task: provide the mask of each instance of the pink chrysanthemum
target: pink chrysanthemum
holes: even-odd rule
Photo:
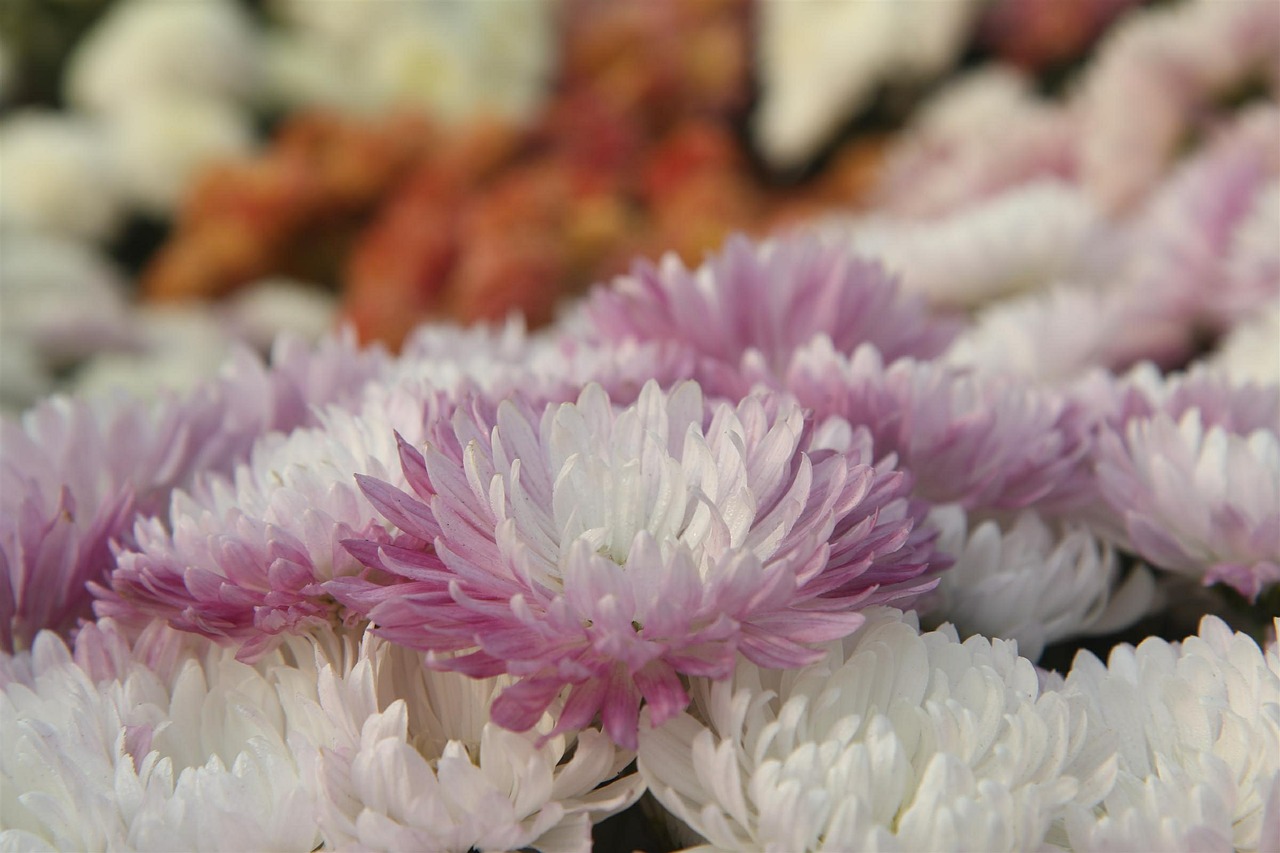
[[[1276,386],[1232,386],[1205,370],[1160,383],[1150,375],[1138,374],[1130,382],[1139,390],[1137,407],[1129,398],[1127,417],[1112,419],[1099,438],[1095,455],[1099,491],[1122,520],[1124,542],[1154,566],[1212,583],[1223,582],[1254,598],[1264,587],[1280,582],[1280,389]]]
[[[425,455],[405,443],[401,452],[411,494],[374,479],[360,478],[367,498],[406,535],[396,545],[353,541],[348,547],[366,564],[399,576],[401,583],[381,587],[362,579],[340,579],[326,585],[340,601],[367,614],[385,637],[428,652],[431,665],[484,678],[506,672],[519,679],[493,703],[493,720],[516,731],[531,727],[565,686],[573,687],[558,723],[561,730],[582,726],[599,714],[612,739],[634,746],[642,697],[656,725],[682,710],[689,701],[679,675],[726,676],[738,651],[763,667],[792,667],[821,657],[814,644],[852,633],[863,620],[856,608],[874,602],[910,598],[934,585],[926,577],[933,535],[912,529],[920,511],[904,498],[908,484],[889,459],[873,466],[868,437],[835,420],[815,431],[795,402],[772,395],[750,396],[737,405],[704,402],[699,385],[685,382],[666,394],[650,382],[632,407],[616,407],[598,385],[587,386],[576,403],[536,407],[516,397],[498,404],[478,397],[429,434]]]
[[[25,648],[40,629],[69,632],[91,609],[87,583],[104,580],[115,566],[111,543],[131,544],[134,521],[163,511],[173,490],[191,486],[198,476],[228,471],[247,456],[255,439],[269,432],[290,430],[311,420],[313,405],[348,400],[385,362],[381,353],[357,353],[350,338],[325,343],[317,352],[284,341],[275,350],[276,365],[269,370],[246,354],[233,360],[223,375],[185,396],[167,396],[151,406],[126,396],[94,402],[56,398],[42,403],[17,422],[0,422],[0,648]]]
[[[1006,66],[991,65],[951,81],[917,111],[906,133],[901,133],[886,156],[876,189],[875,208],[897,216],[926,219],[960,211],[980,200],[992,198],[1021,185],[1040,180],[1075,181],[1079,122],[1074,112],[1036,94],[1031,80]]]
[[[1260,241],[1247,233],[1256,220],[1275,222],[1275,212],[1267,210],[1266,186],[1280,174],[1280,109],[1268,105],[1245,112],[1154,194],[1138,220],[1132,258],[1124,282],[1157,318],[1171,318],[1182,323],[1190,340],[1197,325],[1221,331],[1280,294],[1280,282],[1274,260],[1277,253],[1274,227]]]
[[[799,351],[781,380],[784,388],[821,416],[835,415],[869,428],[876,454],[896,454],[903,469],[913,475],[916,495],[936,503],[958,503],[969,510],[1017,510],[1034,504],[1043,511],[1065,509],[1088,499],[1093,489],[1085,458],[1089,447],[1086,422],[1066,398],[1012,376],[976,374],[934,363],[903,359],[888,365],[872,347],[861,347],[850,359],[835,351],[824,338]],[[747,380],[765,375],[748,361],[743,367]]]
[[[371,386],[361,413],[334,408],[320,414],[321,426],[263,438],[232,477],[208,478],[191,490],[176,492],[167,516],[138,523],[131,548],[120,553],[108,589],[98,590],[97,614],[135,623],[159,617],[178,629],[241,642],[240,656],[250,660],[273,647],[281,634],[301,631],[345,616],[321,587],[324,581],[363,570],[340,543],[353,536],[385,541],[387,532],[379,514],[360,493],[353,475],[372,475],[402,484],[396,442],[397,431],[418,441],[424,434],[425,424],[451,407],[450,395],[421,393],[417,382],[408,379],[392,387]]]
[[[896,280],[877,263],[839,245],[825,244],[814,236],[795,235],[756,245],[741,236],[730,239],[722,252],[695,270],[686,269],[674,255],[667,255],[658,267],[641,261],[631,274],[595,291],[585,305],[588,335],[600,340],[670,341],[695,350],[704,366],[697,376],[705,380],[735,368],[748,351],[757,351],[764,364],[782,370],[795,350],[818,335],[826,335],[840,352],[850,352],[862,343],[872,343],[890,358],[905,356],[930,358],[943,351],[956,331],[950,323],[928,317],[921,299],[900,296]]]
[[[1119,210],[1138,202],[1159,181],[1187,135],[1206,127],[1214,116],[1213,101],[1260,78],[1273,87],[1280,86],[1280,63],[1275,62],[1280,42],[1280,6],[1269,0],[1201,1],[1156,6],[1128,16],[1107,36],[1081,85],[1078,99],[1083,133],[1079,136],[1081,180],[1106,208]]]

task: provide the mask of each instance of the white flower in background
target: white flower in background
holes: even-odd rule
[[[126,0],[116,3],[79,44],[68,62],[63,92],[71,104],[94,113],[112,114],[159,95],[236,100],[250,96],[258,78],[258,46],[253,24],[237,0]]]
[[[292,25],[290,31],[273,34],[266,44],[266,64],[272,96],[286,104],[330,104],[357,111],[376,111],[398,106],[424,108],[445,121],[461,121],[484,114],[518,121],[530,118],[544,99],[553,77],[558,47],[555,24],[555,4],[546,0],[523,2],[446,2],[387,4],[368,0],[350,0],[341,3],[282,0],[275,5],[281,17]]]
[[[283,278],[267,278],[232,294],[222,305],[226,321],[238,337],[261,351],[268,351],[278,336],[288,334],[305,341],[316,341],[335,328],[338,322],[338,308],[335,298],[314,286]]]
[[[229,101],[183,93],[167,93],[139,99],[111,113],[104,122],[106,137],[116,181],[134,206],[155,216],[167,216],[178,206],[193,178],[210,163],[246,154],[253,148],[253,130],[249,115]]]
[[[337,309],[332,299],[302,285],[268,280],[240,291],[235,297],[216,307],[203,304],[179,305],[144,305],[130,309],[124,318],[122,338],[113,348],[92,352],[68,383],[77,394],[99,395],[121,389],[145,399],[152,397],[166,389],[186,390],[215,375],[236,347],[248,344],[266,353],[279,336],[293,335],[296,341],[314,342],[332,329]]]
[[[1077,655],[1064,690],[1085,697],[1097,722],[1117,733],[1119,746],[1119,777],[1099,809],[1075,808],[1066,823],[1073,850],[1273,850],[1280,824],[1280,656],[1274,643],[1262,650],[1247,634],[1235,633],[1216,616],[1203,618],[1198,634],[1178,644],[1152,636],[1136,647],[1121,645],[1111,651],[1106,665],[1086,651]]]
[[[129,313],[131,346],[102,352],[83,364],[71,379],[71,389],[77,394],[98,396],[122,390],[143,399],[153,398],[165,390],[185,391],[214,376],[230,354],[232,342],[226,330],[206,305],[140,306]]]
[[[0,227],[0,379],[0,407],[21,409],[52,389],[53,374],[100,350],[128,344],[130,336],[125,284],[120,273],[104,257],[85,243],[48,234]]]
[[[867,624],[817,664],[787,672],[763,671],[743,661],[730,681],[692,683],[699,716],[684,713],[659,729],[642,728],[638,767],[661,804],[718,850],[1037,850],[1069,806],[1088,810],[1108,793],[1116,769],[1108,732],[1091,728],[1081,699],[1041,690],[1035,668],[1008,643],[975,637],[961,644],[951,627],[920,635],[914,615],[885,609],[870,612]]]
[[[1069,182],[1074,179],[1078,124],[1075,112],[1036,95],[1030,80],[1007,67],[991,66],[966,74],[945,86],[918,109],[909,128],[885,156],[876,205],[899,216],[936,216],[956,211],[1024,184],[1045,179]]]
[[[933,508],[928,519],[942,531],[936,548],[955,558],[955,564],[943,573],[935,594],[927,604],[930,621],[951,623],[965,636],[976,634],[1017,641],[1019,654],[1036,661],[1047,644],[1073,637],[1110,633],[1137,621],[1152,607],[1155,590],[1154,578],[1140,566],[1121,584],[1121,568],[1114,550],[1081,525],[1068,525],[1057,531],[1033,512],[1022,512],[1005,530],[993,520],[971,523],[961,507],[950,505]]]
[[[508,680],[475,680],[459,674],[426,671],[420,655],[369,636],[350,672],[324,665],[319,676],[319,699],[310,712],[327,721],[334,733],[321,749],[313,773],[320,826],[327,845],[338,849],[447,851],[539,849],[589,851],[592,824],[633,804],[645,788],[638,774],[617,778],[632,756],[619,750],[600,732],[589,728],[575,736],[560,734],[538,742],[553,726],[549,715],[535,732],[513,733],[488,722],[488,705]]]
[[[0,334],[0,413],[15,415],[42,397],[52,392],[54,384],[54,375],[26,342],[9,335]]]
[[[1239,323],[1227,334],[1218,351],[1210,359],[1212,364],[1224,372],[1233,382],[1280,383],[1280,301],[1276,301],[1250,318]]]
[[[762,93],[752,130],[758,146],[772,166],[786,168],[802,165],[838,130],[839,126],[866,105],[882,84],[900,79],[926,78],[940,72],[953,62],[962,48],[978,5],[970,0],[936,4],[905,3],[888,0],[831,0],[821,3],[772,2],[759,4],[759,71]]]
[[[119,190],[112,175],[103,134],[94,123],[65,114],[31,109],[13,113],[0,124],[0,228],[27,228],[93,241],[108,239],[118,227],[123,211]]]
[[[359,73],[335,73],[335,69],[343,67],[344,51],[327,41],[293,29],[275,29],[265,34],[262,50],[263,71],[266,97],[273,106],[325,107],[358,114],[369,109],[372,102],[363,75]],[[326,9],[348,9],[360,5],[353,2],[310,2],[307,6]]]
[[[1059,282],[1087,283],[1103,280],[1114,265],[1118,242],[1087,197],[1062,182],[1036,181],[976,202],[962,210],[929,221],[877,216],[829,221],[820,227],[827,240],[847,243],[858,252],[880,260],[889,271],[899,275],[904,292],[923,294],[934,306],[966,308],[1021,292],[1037,291]]]
[[[303,672],[279,654],[252,667],[236,661],[232,650],[198,644],[189,637],[153,625],[131,649],[111,625],[84,629],[74,658],[55,634],[40,633],[30,654],[0,657],[0,741],[0,845],[7,849],[218,850],[315,850],[320,839],[313,807],[289,741],[316,743],[332,740],[333,734],[314,727],[324,719],[295,712],[303,696],[315,694],[315,669],[310,659],[299,661],[311,671]]]
[[[1055,385],[1078,379],[1094,368],[1121,368],[1140,359],[1170,360],[1170,354],[1182,352],[1186,332],[1181,324],[1148,315],[1143,304],[1130,291],[1064,286],[1047,289],[989,303],[977,312],[972,324],[961,333],[943,358],[950,364],[984,372],[1013,374]]]

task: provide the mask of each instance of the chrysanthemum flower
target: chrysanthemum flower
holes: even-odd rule
[[[1280,582],[1280,437],[1275,430],[1261,428],[1243,436],[1219,426],[1206,426],[1199,411],[1191,410],[1177,420],[1164,413],[1131,422],[1122,433],[1108,433],[1099,438],[1098,477],[1102,494],[1124,521],[1129,543],[1142,557],[1158,567],[1203,580],[1206,584],[1224,582],[1253,598],[1266,586]]]
[[[1182,320],[1189,338],[1197,324],[1220,330],[1275,298],[1280,286],[1279,250],[1273,237],[1278,213],[1274,194],[1268,202],[1266,189],[1280,174],[1280,152],[1274,142],[1280,135],[1280,109],[1270,105],[1245,112],[1158,189],[1140,215],[1124,284],[1156,307],[1152,313]],[[1251,235],[1248,230],[1269,227],[1272,238]]]
[[[1273,87],[1280,85],[1280,70],[1274,61],[1280,42],[1280,8],[1267,0],[1239,0],[1225,3],[1212,0],[1192,0],[1133,12],[1108,34],[1081,85],[1079,104],[1082,124],[1080,162],[1082,181],[1107,209],[1121,209],[1141,199],[1164,173],[1181,140],[1203,122],[1215,98],[1229,96],[1233,89],[1259,79]]]
[[[1088,809],[1108,793],[1116,761],[1105,731],[1093,731],[1080,699],[1040,689],[1035,668],[1008,643],[975,637],[961,644],[951,628],[920,635],[914,616],[887,609],[872,614],[858,633],[831,648],[826,658],[797,671],[768,674],[743,660],[729,682],[694,681],[696,711],[641,734],[638,767],[662,806],[718,850],[1038,850],[1070,805]]]
[[[573,686],[558,728],[581,728],[600,712],[606,732],[620,744],[634,744],[640,698],[649,704],[654,725],[681,711],[688,700],[679,675],[727,676],[737,650],[760,665],[786,668],[820,657],[812,645],[846,635],[862,623],[857,606],[914,595],[928,588],[929,534],[912,531],[916,511],[903,496],[908,484],[889,459],[874,466],[867,435],[836,421],[814,431],[795,402],[770,395],[748,397],[738,405],[704,402],[699,385],[685,382],[666,394],[650,382],[633,406],[616,407],[598,385],[587,386],[576,403],[536,407],[516,397],[497,405],[478,397],[430,432],[425,455],[406,444],[401,450],[411,495],[373,478],[360,478],[365,495],[408,539],[394,545],[351,542],[352,551],[366,564],[400,576],[402,582],[383,587],[352,578],[329,583],[328,589],[347,605],[367,613],[382,635],[398,643],[430,651],[429,664],[485,678],[506,672],[519,678],[494,701],[493,719],[514,731],[531,728],[564,687]]]
[[[1097,722],[1118,734],[1119,772],[1115,787],[1097,810],[1075,809],[1067,822],[1071,846],[1078,850],[1272,850],[1280,823],[1280,654],[1274,644],[1265,649],[1212,616],[1203,618],[1198,634],[1178,644],[1151,637],[1136,647],[1121,645],[1112,650],[1106,665],[1087,652],[1079,653],[1067,678],[1065,691],[1085,697]]]
[[[1225,582],[1247,596],[1256,596],[1263,587],[1280,581],[1280,388],[1273,386],[1233,386],[1204,370],[1162,382],[1139,372],[1129,382],[1146,394],[1151,412],[1139,412],[1103,430],[1095,452],[1098,487],[1124,527],[1125,544],[1155,566],[1210,583]]]
[[[135,519],[162,513],[174,489],[190,487],[199,476],[228,472],[248,455],[254,441],[270,431],[288,431],[311,420],[313,405],[347,400],[384,364],[379,353],[357,354],[349,339],[324,343],[316,353],[286,342],[277,347],[278,364],[269,370],[245,354],[231,362],[224,374],[185,396],[166,396],[149,407],[125,396],[95,401],[53,398],[26,413],[21,422],[0,421],[0,648],[26,647],[41,628],[66,632],[89,611],[88,582],[103,581],[114,567],[113,540],[129,546]]]
[[[78,640],[77,663],[59,638],[46,631],[37,636],[33,650],[14,659],[0,652],[0,738],[6,744],[0,762],[0,845],[7,849],[226,850],[268,849],[310,851],[320,842],[313,805],[288,741],[303,734],[311,742],[325,739],[309,727],[312,721],[291,711],[298,695],[315,691],[315,670],[305,674],[278,655],[254,668],[235,661],[230,652],[201,643],[193,647],[177,633],[155,626],[131,648],[112,627],[89,627]]]
[[[935,503],[959,503],[967,509],[1010,510],[1031,506],[1059,508],[1077,503],[1093,492],[1084,456],[1089,448],[1084,422],[1064,395],[1048,392],[1016,377],[981,375],[935,363],[903,359],[887,365],[873,347],[861,347],[848,359],[835,351],[828,340],[820,338],[798,352],[781,380],[781,386],[821,415],[835,415],[870,429],[876,454],[896,453],[902,467],[913,475],[915,494]],[[748,380],[766,376],[748,360],[743,369]]]
[[[637,773],[617,778],[632,756],[618,749],[597,729],[539,739],[554,723],[547,715],[536,732],[514,733],[489,723],[489,703],[508,679],[476,681],[459,674],[425,671],[419,655],[368,637],[350,671],[326,663],[320,668],[318,701],[310,707],[332,727],[329,740],[323,743],[310,770],[321,832],[329,849],[466,851],[473,850],[590,850],[592,824],[632,804],[645,789]]]
[[[1103,217],[1084,193],[1064,182],[1041,180],[1018,186],[941,217],[921,219],[869,216],[832,219],[821,224],[823,236],[879,261],[900,279],[904,293],[923,295],[930,305],[966,309],[1020,292],[1034,292],[1060,282],[1084,283],[1104,280],[1118,255],[1114,230],[1104,227]]]
[[[917,110],[909,126],[887,154],[879,180],[875,206],[898,216],[929,218],[959,211],[967,206],[1036,180],[1073,180],[1076,170],[1079,120],[1074,112],[1036,94],[1031,79],[1006,66],[990,65],[949,82]]]
[[[529,335],[522,320],[514,316],[501,326],[477,326],[465,329],[442,325],[422,325],[408,337],[387,381],[408,388],[415,380],[424,395],[444,389],[456,394],[466,389],[479,390],[496,398],[518,393],[533,401],[571,401],[589,382],[598,382],[614,401],[634,402],[645,382],[655,380],[665,387],[692,375],[698,362],[694,351],[670,341],[615,340],[591,342],[585,339],[591,334],[590,321],[580,312],[567,316],[545,332]]]
[[[1064,524],[1058,530],[1031,511],[1021,512],[1006,530],[990,520],[970,525],[962,508],[952,505],[933,508],[928,520],[942,531],[936,547],[956,560],[930,598],[929,618],[933,623],[952,622],[963,636],[977,635],[1017,641],[1019,654],[1035,662],[1047,644],[1076,636],[1111,633],[1139,620],[1151,607],[1155,589],[1152,575],[1140,566],[1121,582],[1121,568],[1114,549],[1080,524]]]
[[[1280,242],[1273,238],[1280,229],[1280,177],[1273,176],[1272,180],[1253,195],[1251,207],[1238,222],[1232,233],[1226,266],[1229,280],[1228,292],[1241,295],[1245,298],[1235,300],[1234,311],[1238,320],[1247,320],[1252,312],[1240,310],[1240,301],[1247,308],[1280,292]]]
[[[585,304],[589,335],[598,340],[670,341],[695,350],[705,365],[698,378],[708,379],[727,368],[731,372],[749,351],[774,370],[784,369],[794,351],[818,335],[826,335],[840,352],[851,352],[860,344],[870,342],[889,358],[904,356],[932,357],[943,351],[955,331],[949,323],[929,318],[919,300],[899,296],[896,281],[879,264],[836,245],[825,245],[814,236],[797,235],[755,245],[741,236],[730,239],[723,251],[695,270],[686,269],[674,255],[668,255],[657,267],[641,261],[630,274],[594,291]]]
[[[1157,316],[1134,293],[1121,289],[1105,290],[1071,287],[1059,287],[993,303],[976,314],[973,324],[960,334],[943,359],[949,364],[985,373],[1008,373],[1055,386],[1065,385],[1098,368],[1123,369],[1142,359],[1169,365],[1186,359],[1188,345],[1185,325],[1171,318]]]
[[[403,483],[396,440],[397,431],[417,442],[425,433],[427,423],[450,405],[448,395],[423,393],[411,382],[389,386],[371,386],[359,414],[334,407],[318,415],[321,426],[265,437],[232,478],[208,478],[190,491],[177,491],[167,515],[138,523],[132,548],[119,554],[109,589],[100,589],[97,614],[137,622],[159,617],[178,629],[242,642],[241,655],[248,659],[277,643],[277,636],[346,617],[320,586],[334,577],[358,574],[363,568],[340,544],[345,538],[387,539],[385,523],[357,487],[356,473]]]

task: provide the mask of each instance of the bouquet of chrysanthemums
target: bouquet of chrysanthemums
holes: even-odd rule
[[[889,153],[876,212],[830,218],[756,242],[738,236],[692,269],[671,256],[599,285],[548,329],[419,327],[396,356],[339,334],[315,346],[281,338],[267,363],[245,350],[195,389],[147,401],[126,396],[53,397],[0,424],[0,850],[582,850],[597,847],[738,850],[1280,850],[1280,265],[1280,112],[1273,96],[1221,102],[1222,91],[1280,89],[1280,5],[1243,2],[1156,8],[1116,32],[1072,101],[1044,103],[1007,72],[984,72],[942,91]]]

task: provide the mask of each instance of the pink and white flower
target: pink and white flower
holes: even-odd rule
[[[970,510],[1015,510],[1035,504],[1042,509],[1066,509],[1093,497],[1087,461],[1090,440],[1082,414],[1067,398],[1010,375],[986,375],[906,358],[887,365],[875,348],[863,345],[849,359],[834,350],[829,341],[820,337],[797,353],[780,381],[783,387],[820,416],[837,416],[870,430],[876,454],[896,453],[902,467],[913,475],[915,495],[936,503],[958,503]],[[748,361],[744,369],[747,378],[765,378],[765,372]]]
[[[537,407],[517,397],[500,402],[475,397],[429,433],[425,453],[405,444],[401,452],[411,494],[376,479],[360,478],[367,498],[406,535],[398,543],[354,542],[349,546],[364,564],[399,576],[400,582],[382,587],[361,579],[341,579],[327,585],[339,600],[366,615],[390,641],[429,651],[429,665],[487,678],[506,672],[519,679],[493,702],[494,721],[519,731],[533,726],[564,687],[572,687],[557,730],[581,728],[600,713],[606,733],[623,745],[634,744],[640,700],[648,703],[657,726],[688,704],[680,675],[726,676],[738,651],[762,666],[786,667],[820,657],[813,645],[846,635],[863,621],[856,609],[874,602],[911,598],[929,587],[930,535],[913,530],[917,510],[904,498],[908,483],[888,459],[875,464],[867,435],[836,421],[815,429],[795,402],[773,395],[749,396],[738,405],[705,402],[698,384],[684,383],[665,393],[650,382],[631,407],[616,407],[598,385],[588,386],[575,403]]]
[[[1163,412],[1129,422],[1122,430],[1108,431],[1100,437],[1097,453],[1098,482],[1103,496],[1123,520],[1128,545],[1154,566],[1211,583],[1225,582],[1247,596],[1255,598],[1264,587],[1280,582],[1280,435],[1275,428],[1259,427],[1243,433],[1210,423],[1198,407],[1176,416]]]
[[[862,343],[872,343],[889,359],[906,356],[933,357],[945,349],[955,331],[951,323],[929,318],[920,300],[899,295],[896,280],[877,263],[838,245],[828,245],[813,236],[795,235],[756,245],[740,237],[730,239],[723,251],[695,270],[686,269],[674,255],[665,256],[659,267],[640,261],[631,274],[593,292],[585,304],[588,335],[597,340],[667,341],[696,351],[702,365],[696,378],[718,385],[733,382],[720,374],[733,373],[744,356],[752,352],[772,370],[783,370],[794,352],[818,335],[825,335],[840,352],[851,352]]]
[[[90,612],[89,582],[104,582],[115,567],[113,544],[131,546],[135,521],[162,513],[175,489],[190,488],[199,477],[228,472],[246,457],[257,438],[273,431],[287,432],[312,420],[312,406],[347,401],[385,364],[380,352],[359,353],[350,339],[328,341],[315,350],[283,340],[276,348],[276,363],[270,370],[244,352],[228,364],[222,375],[185,396],[167,395],[149,406],[125,395],[93,401],[53,397],[24,414],[22,421],[0,421],[0,649],[25,648],[42,628],[65,633]]]

